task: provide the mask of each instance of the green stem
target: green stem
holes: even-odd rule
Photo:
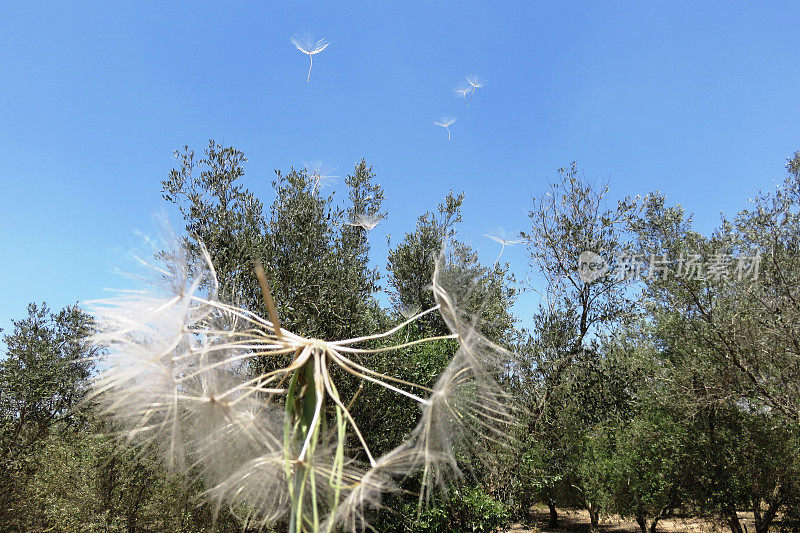
[[[299,371],[295,371],[291,376],[287,392],[285,408],[284,431],[284,457],[285,467],[288,484],[289,496],[292,503],[292,508],[290,516],[290,520],[289,533],[293,532],[296,528],[297,518],[297,488],[295,485],[295,473],[292,464],[292,438],[295,431],[294,423],[295,419],[296,397],[296,391]]]
[[[338,507],[342,485],[344,457],[344,444],[346,436],[346,421],[341,408],[337,404],[336,409],[337,433],[337,446],[332,467],[332,474],[329,482],[333,490],[332,504],[332,513]],[[327,533],[331,532],[335,524],[332,516],[328,523]]]
[[[313,459],[313,454],[318,441],[321,423],[324,418],[324,413],[320,414],[316,423],[312,426],[318,402],[316,383],[317,378],[315,366],[320,364],[319,355],[315,353],[303,366],[292,374],[286,398],[286,413],[284,425],[284,446],[289,493],[292,504],[289,529],[289,533],[303,533],[304,527],[303,504],[306,485],[310,483],[313,522],[307,519],[313,530],[318,531],[319,525],[316,492],[316,483],[313,468],[308,465]],[[298,456],[310,433],[311,437],[309,447],[302,463],[297,461]],[[295,467],[291,468],[294,461]]]

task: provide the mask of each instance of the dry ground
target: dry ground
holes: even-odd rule
[[[589,520],[588,513],[584,510],[559,510],[559,528],[553,529],[545,527],[550,516],[546,507],[535,507],[531,512],[532,519],[530,524],[516,524],[509,531],[516,533],[546,533],[589,532]],[[701,518],[673,518],[659,520],[658,531],[662,533],[674,533],[722,532],[730,531],[728,527],[720,522]],[[605,533],[639,533],[639,529],[634,521],[623,520],[616,516],[601,518],[600,530]],[[755,531],[752,513],[739,512],[739,518],[750,533]]]

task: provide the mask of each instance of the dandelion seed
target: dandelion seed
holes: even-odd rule
[[[471,89],[470,96],[470,102],[478,88],[480,88],[486,85],[486,80],[478,75],[474,74],[466,76],[466,80]]]
[[[407,319],[408,319],[419,313],[421,309],[418,305],[411,305],[409,306],[404,306],[399,309],[400,315]]]
[[[378,225],[383,218],[382,215],[358,213],[353,215],[350,222],[345,223],[348,225],[360,227],[367,231],[370,231]]]
[[[349,531],[363,531],[370,528],[366,516],[367,508],[378,509],[382,508],[381,500],[382,496],[388,493],[398,492],[400,488],[392,478],[401,477],[414,467],[414,456],[410,454],[403,448],[398,448],[379,459],[374,467],[365,472],[350,473],[347,477],[353,481],[352,485],[348,488],[342,502],[331,516],[329,525],[334,526],[338,525]]]
[[[290,38],[290,42],[301,52],[309,56],[310,61],[307,82],[310,82],[310,76],[313,63],[313,56],[321,52],[327,48],[329,44],[324,38],[317,40],[310,34],[305,34],[301,36],[294,36]]]
[[[433,123],[436,125],[442,127],[446,129],[448,134],[448,140],[452,139],[451,138],[450,126],[457,121],[455,118],[443,117]]]
[[[420,307],[417,305],[412,305],[408,306],[404,305],[398,309],[399,312],[402,317],[407,320],[410,319],[416,315],[421,311]],[[406,336],[406,341],[409,341],[411,331],[407,331]]]
[[[498,243],[501,244],[501,250],[494,263],[496,265],[503,253],[505,246],[512,246],[524,242],[519,240],[514,240],[508,239],[504,231],[501,227],[496,234],[484,234],[484,236],[489,238]]]
[[[142,263],[155,281],[139,291],[93,305],[99,328],[93,342],[109,348],[88,398],[101,400],[103,410],[125,426],[124,436],[131,442],[164,447],[169,461],[202,474],[218,510],[225,501],[246,526],[265,527],[286,518],[290,532],[332,530],[338,526],[353,530],[366,528],[365,508],[380,506],[381,494],[397,489],[393,479],[420,470],[424,482],[419,502],[423,502],[435,484],[461,475],[454,451],[471,444],[480,449],[480,439],[504,441],[504,428],[513,422],[513,411],[497,381],[510,355],[484,337],[462,308],[476,293],[468,273],[446,264],[443,258],[438,261],[432,285],[436,307],[414,314],[390,331],[336,341],[306,338],[279,326],[276,312],[268,319],[218,300],[216,278],[208,253],[195,262],[187,255],[186,248],[174,242],[175,249],[158,254],[159,264]],[[382,457],[374,457],[367,439],[339,393],[334,377],[343,373],[414,400],[422,407],[422,418],[410,438]],[[447,339],[460,345],[455,356],[432,389],[394,376],[383,375],[358,363],[366,356],[392,352],[421,343]],[[439,311],[451,334],[401,342],[396,334],[414,321]],[[252,361],[270,361],[269,371],[255,373]],[[346,455],[356,442],[364,464]],[[379,348],[367,348],[380,339],[396,341]]]
[[[285,516],[288,512],[289,493],[287,488],[286,465],[282,452],[265,454],[244,464],[230,476],[203,494],[215,502],[215,513],[217,515],[223,503],[227,502],[232,514],[242,522],[243,528],[263,528]]]
[[[317,192],[326,186],[332,185],[340,177],[332,173],[336,171],[336,167],[331,166],[319,161],[314,161],[312,162],[304,162],[303,164],[308,173],[314,178],[314,182],[312,186],[312,194]]]
[[[469,103],[467,99],[467,94],[471,93],[475,89],[471,85],[467,84],[468,85],[453,89],[453,92],[457,95],[463,98],[466,107],[469,107]]]
[[[435,385],[428,404],[424,405],[422,419],[405,445],[410,452],[416,454],[416,462],[423,474],[423,489],[420,493],[421,504],[435,485],[445,491],[447,481],[464,477],[454,456],[457,449],[478,459],[483,459],[486,449],[483,443],[488,440],[504,446],[513,446],[513,440],[508,436],[507,428],[514,424],[516,413],[510,397],[497,382],[513,356],[506,350],[485,338],[478,330],[476,322],[464,310],[467,302],[475,300],[480,291],[474,272],[447,261],[444,252],[437,262],[432,286],[433,294],[441,315],[451,332],[458,338],[459,349]]]

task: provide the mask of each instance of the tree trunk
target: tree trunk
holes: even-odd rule
[[[736,511],[735,506],[728,504],[723,507],[723,514],[729,525],[731,533],[745,533],[739,520]]]
[[[553,499],[548,497],[547,503],[549,510],[549,515],[548,528],[558,528],[558,512],[555,503]]]
[[[755,527],[756,533],[769,533],[770,527],[771,527],[771,523],[760,522],[756,522]]]
[[[767,510],[762,515],[759,508],[757,513],[754,512],[755,524],[756,533],[769,533],[771,526],[776,514],[777,506],[770,505]],[[756,505],[760,505],[760,502],[754,502],[754,511],[756,510]]]
[[[640,533],[648,533],[647,521],[646,517],[642,514],[641,513],[637,513],[636,517],[636,521],[640,529]]]
[[[599,531],[599,510],[595,506],[591,505],[587,505],[590,518],[590,532],[595,533]]]
[[[755,522],[756,533],[768,533],[771,527],[773,521],[781,504],[780,493],[781,486],[779,483],[773,491],[772,496],[767,505],[767,508],[762,512],[762,499],[754,496],[752,499],[752,506]]]
[[[650,524],[649,533],[657,533],[657,525],[660,519],[664,518],[668,518],[673,514],[674,508],[677,504],[677,497],[674,485],[669,492],[670,493],[668,502],[661,508],[661,511],[654,516]]]
[[[657,515],[653,519],[650,525],[649,532],[650,533],[657,533],[657,524],[659,520],[662,517]]]

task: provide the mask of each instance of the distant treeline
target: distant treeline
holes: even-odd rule
[[[465,195],[452,192],[390,248],[383,276],[370,255],[369,231],[383,218],[384,192],[363,159],[344,180],[348,198],[338,201],[322,187],[322,176],[311,168],[275,174],[273,201],[268,205],[240,183],[246,159],[240,151],[211,142],[200,157],[187,148],[162,184],[163,198],[182,214],[189,253],[201,253],[194,242],[205,244],[220,283],[220,298],[267,317],[253,263],[263,263],[283,326],[309,338],[340,339],[386,330],[435,303],[428,287],[444,242],[479,283],[468,309],[485,336],[514,353],[501,383],[515,400],[519,423],[506,435],[496,435],[479,459],[461,468],[472,474],[418,508],[419,479],[411,476],[368,517],[376,531],[491,531],[515,521],[525,522],[534,503],[549,505],[552,526],[559,522],[559,509],[587,509],[595,531],[609,513],[634,519],[644,533],[657,531],[659,520],[676,514],[717,518],[735,533],[745,532],[736,511],[752,511],[758,532],[799,530],[800,517],[800,152],[788,160],[786,177],[774,191],[755,192],[748,205],[708,236],[692,230],[692,216],[657,192],[609,203],[607,186],[586,179],[575,164],[561,169],[547,193],[533,199],[529,226],[517,236],[495,236],[500,246],[525,245],[530,269],[521,282],[502,259],[486,265],[457,235]],[[27,316],[14,321],[0,365],[0,531],[240,531],[245,508],[220,506],[206,500],[202,473],[167,469],[157,448],[116,438],[121,429],[89,392],[105,347],[86,340],[96,328],[91,315],[76,305],[54,312],[44,304],[30,304]],[[363,387],[343,376],[342,397],[355,398],[352,408],[376,456],[396,446],[416,426],[418,407],[376,386]],[[454,343],[446,340],[410,347],[388,358],[377,352],[365,365],[431,387],[453,354]],[[406,341],[448,333],[442,318],[432,313],[398,334]],[[520,291],[536,291],[542,298],[534,316],[514,317],[510,310]],[[379,290],[390,293],[390,307],[379,305]],[[263,372],[268,361],[255,360],[252,372]]]

